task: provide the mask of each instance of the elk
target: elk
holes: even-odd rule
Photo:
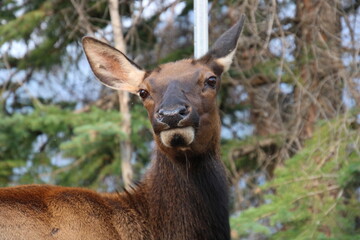
[[[184,239],[190,240],[199,239],[230,239],[228,200],[228,184],[225,168],[220,159],[220,132],[221,124],[216,99],[220,86],[222,73],[229,69],[238,44],[238,40],[244,23],[244,16],[238,22],[221,36],[204,56],[198,59],[186,59],[161,65],[152,71],[144,71],[121,52],[102,42],[90,37],[84,37],[82,41],[85,53],[92,70],[98,79],[107,86],[115,89],[128,91],[139,95],[146,109],[153,128],[153,136],[156,144],[150,168],[137,186],[121,193],[98,193],[87,189],[45,185],[27,185],[0,189],[0,240],[21,239],[107,239],[167,239],[171,240]]]

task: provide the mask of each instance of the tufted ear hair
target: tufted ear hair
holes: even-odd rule
[[[220,36],[207,53],[202,57],[198,60],[208,64],[214,62],[222,68],[222,72],[227,72],[230,67],[237,48],[239,38],[243,28],[246,16],[242,15],[237,23]]]
[[[136,93],[139,89],[138,85],[142,82],[145,75],[145,71],[144,71],[133,62],[129,59],[120,51],[94,38],[90,37],[84,37],[82,40],[84,50],[88,61],[90,65],[92,70],[98,79],[105,85],[111,88],[119,90],[124,90],[132,93]]]

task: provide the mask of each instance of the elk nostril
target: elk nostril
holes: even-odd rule
[[[164,116],[164,109],[160,109],[157,114],[160,116]]]
[[[157,111],[157,116],[162,117],[174,117],[178,115],[179,115],[183,117],[189,114],[189,107],[185,105],[186,106],[179,106],[166,108],[162,108]]]
[[[185,105],[176,104],[178,105],[175,105],[163,107],[158,110],[157,111],[155,115],[156,121],[161,124],[165,124],[170,128],[184,127],[182,121],[188,118],[190,114],[191,108],[190,106],[183,104]]]
[[[188,110],[188,106],[181,106],[179,109],[178,113],[182,116],[184,116],[188,115],[189,111]]]

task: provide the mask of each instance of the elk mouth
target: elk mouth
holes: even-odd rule
[[[189,126],[190,127],[180,128],[175,128],[167,130],[161,131],[160,133],[160,137],[161,141],[166,147],[173,148],[179,147],[181,148],[185,148],[189,146],[193,141],[195,136],[195,131],[193,127]]]

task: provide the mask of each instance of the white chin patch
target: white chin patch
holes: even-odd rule
[[[160,138],[162,143],[167,147],[178,147],[182,148],[186,147],[192,143],[194,139],[195,134],[194,129],[193,127],[186,127],[184,128],[178,128],[162,131],[160,134]]]

